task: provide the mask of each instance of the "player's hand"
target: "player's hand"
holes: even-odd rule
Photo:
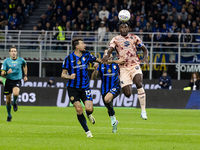
[[[122,65],[126,62],[125,59],[121,58],[118,60],[118,64]]]
[[[27,76],[24,76],[24,81],[27,81],[28,80]]]
[[[97,70],[99,64],[97,63],[95,63],[94,66],[94,70]]]
[[[75,73],[73,74],[71,74],[70,77],[71,79],[75,79],[76,75]]]
[[[7,72],[7,74],[11,74],[12,73],[12,69],[10,68]]]
[[[160,85],[164,84],[162,83],[164,82],[160,82]]]

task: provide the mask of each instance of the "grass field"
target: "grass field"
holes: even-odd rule
[[[63,150],[71,150],[78,149],[83,150],[87,149],[104,150],[111,150],[115,149],[119,150],[138,149],[147,150],[151,149],[155,150],[159,149],[164,150],[174,149],[181,150],[183,149],[190,150],[200,149],[200,110],[185,110],[163,109],[147,109],[148,115],[148,120],[142,120],[140,117],[140,109],[124,108],[115,108],[116,116],[119,121],[118,130],[116,134],[112,134],[112,128],[110,124],[110,120],[108,116],[105,108],[96,108],[93,114],[96,119],[96,125],[91,125],[88,121],[88,125],[93,134],[94,138],[86,138],[86,134],[80,125],[76,117],[74,108],[70,107],[66,108],[50,107],[31,107],[19,106],[18,112],[12,112],[13,117],[12,122],[6,122],[7,115],[5,106],[0,106],[0,150]]]

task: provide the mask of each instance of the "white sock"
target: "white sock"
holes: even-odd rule
[[[116,119],[115,115],[111,116],[110,115],[111,123],[112,127],[114,123],[115,123]]]
[[[146,111],[144,110],[142,110],[141,113],[146,113]]]

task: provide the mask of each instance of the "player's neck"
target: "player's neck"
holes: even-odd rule
[[[82,55],[82,52],[78,50],[75,50],[74,54],[78,56],[79,57],[83,56]]]

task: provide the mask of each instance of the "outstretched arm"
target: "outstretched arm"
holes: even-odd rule
[[[121,58],[117,60],[108,60],[108,63],[115,63],[123,65],[125,62],[126,61],[122,58]]]
[[[102,58],[103,63],[106,63],[108,60],[110,56],[110,55],[114,50],[114,48],[113,47],[109,47],[107,53],[106,53],[104,58]]]

